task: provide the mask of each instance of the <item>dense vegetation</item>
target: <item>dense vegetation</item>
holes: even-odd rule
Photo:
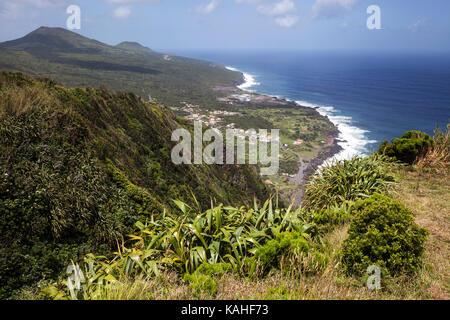
[[[145,222],[153,216],[173,213],[176,207],[171,199],[178,199],[205,209],[213,202],[240,204],[251,203],[253,198],[264,199],[269,195],[255,168],[247,166],[175,166],[169,158],[174,143],[170,141],[172,130],[180,126],[169,109],[154,103],[147,103],[132,93],[111,93],[104,89],[80,88],[69,89],[56,85],[49,79],[35,79],[18,74],[2,72],[0,78],[0,293],[4,297],[23,285],[30,285],[43,278],[54,278],[70,260],[88,252],[109,252],[112,244],[122,235],[132,231],[137,221]]]
[[[269,268],[286,250],[299,248],[308,249],[308,244],[304,237],[311,227],[299,217],[299,211],[274,209],[272,201],[267,201],[261,208],[255,203],[254,208],[239,208],[218,206],[201,213],[182,202],[176,201],[181,215],[177,218],[164,216],[147,224],[137,223],[139,234],[130,235],[129,248],[123,243],[113,259],[102,256],[88,255],[81,264],[74,267],[86,280],[81,290],[69,290],[69,296],[80,298],[93,298],[103,290],[105,280],[112,282],[144,274],[148,277],[155,277],[168,270],[178,272],[185,280],[197,283],[198,277],[207,276],[202,282],[214,282],[211,276],[233,270],[247,276],[253,276],[258,269],[261,258],[265,267]],[[65,293],[54,288],[49,288],[43,292],[59,298],[65,297]]]
[[[194,298],[213,297],[218,294],[220,280],[233,275],[251,282],[260,281],[278,272],[292,280],[325,275],[339,258],[341,274],[350,277],[363,277],[368,266],[376,264],[382,271],[383,287],[395,280],[395,276],[418,272],[421,266],[427,231],[415,225],[412,213],[401,204],[380,193],[387,191],[387,186],[382,183],[369,183],[370,188],[360,188],[360,184],[367,185],[369,180],[376,181],[380,178],[376,173],[382,167],[393,169],[393,164],[382,157],[373,156],[366,159],[357,158],[332,164],[327,168],[330,172],[325,177],[334,181],[338,176],[341,183],[357,191],[358,197],[336,196],[335,200],[325,204],[320,201],[322,195],[311,192],[309,208],[281,209],[269,199],[263,206],[243,207],[230,207],[216,206],[204,212],[178,201],[176,203],[182,213],[177,219],[162,217],[148,224],[136,223],[139,233],[129,236],[129,240],[121,244],[120,250],[112,257],[88,255],[80,264],[73,264],[73,268],[79,276],[47,288],[41,292],[41,297],[60,299],[101,299],[123,296],[128,289],[140,299],[152,297],[141,295],[146,293],[146,285],[155,281],[168,281],[168,275],[175,274],[176,279],[170,286],[186,286]],[[350,222],[347,239],[343,243],[338,255],[331,255],[326,239],[329,234]],[[363,172],[370,162],[374,171],[370,178],[355,179],[355,172]],[[314,183],[322,173],[318,172],[312,179],[306,190],[315,188]],[[276,288],[271,294],[288,294],[284,288]],[[354,170],[341,170],[345,164]]]
[[[89,87],[131,92],[147,101],[150,95],[153,102],[161,103],[175,111],[177,116],[183,117],[189,114],[184,109],[187,103],[196,105],[195,114],[209,115],[209,112],[221,110],[233,111],[235,115],[220,115],[223,121],[220,126],[224,127],[233,123],[238,128],[268,129],[279,128],[284,146],[281,150],[279,175],[270,176],[271,185],[276,188],[281,200],[289,202],[294,198],[300,198],[297,183],[290,183],[290,175],[294,175],[299,171],[298,159],[300,155],[308,166],[307,174],[311,174],[317,162],[331,154],[339,151],[337,143],[328,143],[329,139],[338,135],[337,129],[328,119],[312,108],[300,106],[293,102],[252,94],[252,101],[239,99],[240,95],[246,93],[233,85],[242,81],[242,73],[228,70],[220,64],[181,57],[175,55],[159,53],[133,42],[124,42],[114,46],[81,36],[76,33],[60,28],[42,27],[19,39],[0,43],[0,69],[50,78],[65,86],[72,87]],[[294,141],[302,139],[304,143],[295,145]]]
[[[450,162],[450,124],[448,124],[445,132],[438,128],[434,132],[433,142],[431,147],[429,147],[423,155],[418,156],[417,161],[418,167],[426,169],[430,169],[439,171],[443,171],[447,170]]]
[[[414,224],[414,218],[410,210],[406,209],[402,204],[383,195],[376,194],[358,204],[354,207],[355,216],[350,225],[348,238],[344,241],[342,249],[344,266],[347,272],[351,273],[364,274],[369,266],[376,265],[386,274],[397,274],[401,272],[415,272],[421,263],[421,256],[424,250],[424,243],[428,232]]]
[[[291,285],[312,279],[316,282],[327,281],[320,290],[327,291],[334,286],[350,283],[349,287],[365,288],[364,271],[368,265],[374,264],[382,268],[382,294],[388,294],[396,285],[410,282],[423,271],[424,247],[427,232],[415,224],[412,212],[399,202],[391,199],[397,177],[395,171],[405,167],[384,156],[375,155],[332,163],[313,175],[305,189],[306,199],[301,208],[286,208],[269,194],[257,175],[256,169],[245,166],[174,166],[170,160],[170,132],[179,125],[171,112],[161,105],[145,102],[133,93],[111,93],[104,89],[81,88],[67,89],[48,79],[35,79],[18,74],[0,73],[0,293],[3,298],[12,294],[35,298],[71,299],[164,298],[183,287],[189,298],[216,298],[223,290],[223,280],[239,284],[239,290],[275,279],[286,279]],[[427,150],[422,150],[407,168],[448,176],[449,132],[436,132]],[[286,298],[295,297],[284,280],[279,286],[269,288],[263,298]],[[306,285],[299,294],[302,298],[314,290]],[[416,135],[408,134],[405,139],[423,139]],[[343,240],[333,244],[337,233]],[[448,192],[442,197],[448,201]]]
[[[387,156],[392,157],[404,163],[411,164],[426,153],[432,145],[433,141],[429,135],[425,133],[415,130],[406,132],[400,139],[397,138],[393,140],[391,144],[384,140],[379,148],[378,152]]]
[[[242,76],[239,72],[229,71],[219,64],[163,54],[155,52],[136,43],[125,42],[115,46],[108,45],[95,40],[86,38],[65,29],[42,27],[21,38],[16,40],[0,43],[0,69],[9,71],[22,72],[33,75],[49,77],[66,86],[99,87],[102,83],[110,89],[131,92],[147,99],[148,95],[167,105],[177,105],[182,101],[187,101],[195,103],[216,104],[216,94],[211,90],[211,86],[230,86],[241,81]]]
[[[368,196],[378,191],[383,190],[395,180],[389,170],[388,165],[378,156],[364,158],[356,158],[349,160],[339,161],[322,169],[320,174],[314,175],[309,181],[306,187],[305,200],[304,198],[303,205],[308,208],[319,208],[321,209],[337,205],[347,201],[354,201]]]

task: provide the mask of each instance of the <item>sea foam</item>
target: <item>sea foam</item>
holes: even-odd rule
[[[229,66],[225,68],[231,71],[242,72],[243,74],[244,79],[244,83],[238,86],[241,90],[252,91],[250,88],[260,85],[260,83],[256,81],[255,77],[252,75],[248,73],[243,72],[235,68]]]
[[[325,163],[329,163],[334,160],[340,160],[349,159],[355,156],[364,154],[368,152],[367,145],[372,143],[376,143],[376,141],[367,139],[366,135],[369,131],[361,129],[353,125],[352,121],[352,117],[341,115],[339,113],[334,107],[313,104],[305,101],[296,101],[297,104],[306,107],[315,108],[322,116],[327,116],[330,120],[340,131],[339,140],[342,140],[338,143],[344,150],[324,162]]]
[[[349,159],[357,155],[362,155],[368,152],[367,145],[378,142],[377,141],[368,139],[366,135],[369,131],[361,129],[353,125],[351,117],[342,115],[332,106],[319,105],[304,101],[294,101],[299,105],[316,109],[321,115],[328,117],[333,124],[337,127],[340,132],[338,144],[342,147],[343,151],[326,160],[323,165],[335,160],[340,160]],[[250,91],[249,89],[261,84],[255,80],[255,76],[232,67],[228,66],[226,68],[231,71],[242,72],[244,77],[244,83],[237,87],[243,90]],[[282,99],[281,96],[267,94],[266,95]],[[293,100],[285,98],[288,102]]]

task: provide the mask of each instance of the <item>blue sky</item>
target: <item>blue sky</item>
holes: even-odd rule
[[[42,0],[0,0],[0,41],[11,40],[22,36],[42,25],[58,27],[65,27],[67,18],[66,8],[73,3],[81,8],[81,29],[75,32],[111,44],[116,44],[122,41],[136,41],[157,50],[220,49],[366,50],[379,51],[450,51],[450,1],[445,0],[245,0]],[[378,5],[381,10],[381,30],[367,30],[366,21],[369,16],[366,12],[368,5]]]

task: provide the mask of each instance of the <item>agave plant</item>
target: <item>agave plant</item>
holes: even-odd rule
[[[66,294],[62,294],[54,286],[44,292],[54,298],[84,298],[97,296],[107,286],[114,285],[114,282],[143,275],[149,277],[158,276],[162,270],[175,270],[181,274],[194,272],[201,265],[205,263],[213,265],[219,263],[229,263],[238,271],[243,265],[245,258],[253,256],[258,248],[281,233],[288,231],[297,231],[307,237],[312,226],[303,219],[304,215],[302,209],[292,210],[292,206],[287,209],[280,209],[275,206],[270,198],[260,207],[255,200],[253,208],[242,208],[226,207],[222,205],[212,206],[209,210],[200,213],[195,209],[180,201],[175,201],[182,214],[175,218],[164,213],[156,220],[152,219],[145,223],[140,222],[136,223],[138,232],[134,235],[129,235],[127,240],[118,245],[113,259],[108,259],[103,256],[98,257],[91,254],[86,256],[79,266],[85,280],[77,290],[69,286],[67,280],[62,284],[66,286]]]
[[[374,155],[366,158],[356,157],[349,160],[336,161],[326,166],[312,176],[306,186],[305,194],[305,198],[302,204],[304,208],[309,209],[319,210],[327,208],[331,206],[338,206],[343,203],[369,197],[374,193],[381,192],[389,185],[393,183],[394,179],[387,169],[388,163],[380,156]]]

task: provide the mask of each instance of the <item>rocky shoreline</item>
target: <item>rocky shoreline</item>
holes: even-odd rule
[[[315,173],[318,167],[326,161],[342,151],[344,149],[338,144],[339,140],[337,138],[339,132],[336,127],[337,132],[333,132],[334,139],[333,144],[329,146],[326,150],[323,150],[306,165],[304,163],[302,159],[300,159],[299,164],[299,172],[297,173],[295,182],[296,182],[299,188],[298,192],[295,197],[294,202],[294,206],[296,207],[300,206],[302,200],[303,200],[306,183],[309,177]]]
[[[331,158],[342,151],[344,149],[337,143],[341,142],[338,138],[340,134],[338,127],[330,121],[328,117],[321,115],[323,117],[327,118],[329,122],[334,126],[334,130],[324,133],[324,136],[328,137],[333,138],[333,142],[330,146],[323,150],[315,157],[310,161],[305,170],[305,179],[310,175],[314,173],[317,168],[327,160]],[[252,98],[252,102],[265,103],[281,104],[286,105],[290,105],[294,107],[298,107],[311,109],[315,110],[319,114],[320,114],[316,109],[308,106],[304,106],[295,102],[289,100],[268,95],[251,92],[240,89],[238,86],[245,83],[245,78],[243,73],[241,73],[241,80],[236,82],[235,88],[243,94],[247,94],[251,93],[254,97]]]
[[[329,159],[343,151],[343,149],[338,143],[342,141],[339,138],[340,132],[337,126],[331,122],[327,116],[321,115],[321,116],[326,118],[334,128],[333,130],[323,133],[327,138],[332,138],[332,142],[327,146],[321,150],[306,164],[303,159],[299,159],[299,171],[293,179],[298,186],[299,189],[294,201],[294,206],[299,206],[303,198],[305,185],[309,177],[314,174],[319,166]],[[300,108],[306,108],[315,110],[319,115],[318,109],[307,106],[304,106],[298,103],[285,99],[263,94],[247,91],[238,87],[246,82],[245,76],[241,72],[241,80],[236,82],[233,92],[243,95],[252,95],[251,103],[291,105],[289,106]]]

